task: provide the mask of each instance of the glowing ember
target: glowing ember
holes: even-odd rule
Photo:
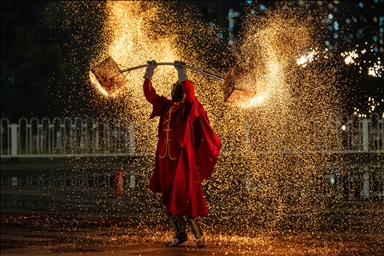
[[[359,57],[359,56],[355,50],[354,50],[350,52],[345,52],[340,54],[342,55],[340,56],[345,57],[344,62],[348,65],[353,64],[355,63],[355,59]]]
[[[317,54],[318,54],[318,51],[312,50],[312,51],[305,55],[303,55],[297,60],[297,64],[300,65],[302,65],[304,67],[306,66],[308,62],[312,62]]]
[[[249,108],[258,106],[262,106],[263,103],[265,99],[266,98],[262,95],[258,95],[254,97],[247,102],[248,101],[243,102],[242,107],[245,108]]]
[[[103,88],[97,79],[94,73],[90,71],[89,74],[91,84],[95,86],[98,91],[102,94],[106,96],[110,96],[108,92]]]
[[[374,77],[381,77],[381,73],[382,73],[384,69],[382,65],[380,65],[380,61],[376,64],[375,62],[373,67],[369,67],[368,71],[368,75],[370,75]]]

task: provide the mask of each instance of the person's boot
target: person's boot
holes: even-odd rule
[[[174,234],[173,238],[171,238],[167,244],[167,247],[175,247],[187,241],[188,239],[187,235],[185,231],[185,223],[184,216],[180,215],[178,215],[174,216],[170,215],[170,220]]]
[[[188,217],[189,222],[191,226],[194,237],[193,242],[195,247],[200,248],[205,247],[206,243],[206,239],[198,223],[196,218]]]

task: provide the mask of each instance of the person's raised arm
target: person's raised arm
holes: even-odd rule
[[[154,72],[154,71],[157,66],[157,65],[156,61],[152,60],[147,62],[148,63],[148,67],[146,68],[146,72],[143,78],[145,79],[144,81],[143,88],[144,94],[147,100],[148,100],[153,106],[159,97],[156,92],[152,85],[152,82],[151,82]]]
[[[185,63],[184,62],[176,61],[175,60],[174,65],[178,72],[178,82],[182,84],[184,95],[185,93],[185,100],[190,104],[192,104],[195,98],[194,87],[193,83],[189,80],[188,81],[188,77],[186,73]]]
[[[181,83],[182,85],[185,96],[185,100],[190,104],[192,104],[193,103],[195,98],[194,85],[190,80],[186,80]]]

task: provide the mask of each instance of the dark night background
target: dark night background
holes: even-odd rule
[[[77,36],[77,24],[69,22],[63,27],[67,14],[62,10],[60,1],[1,1],[1,117],[7,117],[11,122],[15,122],[21,117],[62,117],[69,114],[63,110],[68,108],[67,103],[69,99],[79,103],[70,112],[74,115],[83,116],[82,109],[91,99],[90,93],[82,89],[87,81],[88,67],[87,63],[96,49],[84,46],[93,44],[101,36],[96,33],[88,33],[81,42],[73,39]],[[383,16],[384,5],[383,0],[371,1],[339,1],[340,24],[343,28],[342,33],[354,33],[360,29],[364,23],[362,35],[353,37],[349,42],[335,43],[336,53],[366,47],[365,42],[371,43],[371,39],[376,30],[383,29],[383,23],[377,28],[378,23],[372,23],[373,16]],[[368,97],[375,98],[376,103],[384,98],[383,78],[368,76],[365,65],[369,65],[369,61],[375,61],[379,57],[383,58],[383,52],[368,52],[363,56],[359,57],[360,66],[352,65],[343,67],[342,76],[345,83],[343,89],[345,93],[346,103],[345,109],[351,114],[354,107],[358,107],[362,113],[368,113]],[[241,14],[250,1],[177,1],[176,8],[180,11],[184,10],[186,5],[195,6],[201,13],[200,19],[207,24],[213,22],[220,27],[223,37],[228,40],[228,10],[233,9]],[[241,15],[235,18],[233,32],[235,39],[241,28]],[[341,21],[346,19],[342,15],[355,18],[360,21],[344,27]],[[90,26],[94,27],[94,31],[101,31],[101,24],[94,20],[82,19],[84,23],[90,22]],[[273,8],[275,1],[256,1],[256,7],[263,5],[268,8]],[[86,8],[80,6],[77,15],[85,17]],[[375,111],[380,113],[384,111],[384,101]],[[72,67],[74,55],[77,59],[78,67]],[[363,73],[359,74],[359,67],[363,67]],[[101,2],[89,1],[90,5]],[[359,7],[360,2],[364,4],[364,8]],[[72,49],[83,49],[77,52]]]

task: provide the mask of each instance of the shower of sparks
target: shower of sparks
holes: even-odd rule
[[[344,62],[348,65],[357,63],[355,61],[355,59],[359,57],[359,56],[355,50],[354,50],[350,52],[345,52],[340,54],[342,55],[340,56],[345,57]]]
[[[102,95],[107,96],[111,96],[103,87],[97,79],[93,72],[90,71],[89,73],[90,79],[91,84],[95,86],[95,87]]]
[[[150,23],[153,22],[159,24],[159,19],[161,19],[161,11],[164,10],[158,3],[145,3],[133,1],[129,3],[121,1],[114,2],[107,0],[105,10],[109,14],[104,24],[106,40],[109,42],[104,53],[100,53],[99,58],[95,59],[95,64],[103,60],[104,56],[109,56],[121,67],[120,69],[144,64],[149,60],[155,60],[158,62],[171,62],[180,58],[172,42],[176,37],[159,37],[154,41],[150,38],[150,34],[154,33],[150,28]],[[131,96],[137,99],[142,97],[142,93],[140,90],[140,86],[145,69],[139,69],[126,74],[127,80],[122,93],[129,91]],[[173,69],[160,67],[157,69],[162,71],[157,71],[154,77],[154,84],[163,84],[170,83],[177,78]],[[91,78],[92,83],[103,95],[108,95],[98,82]],[[170,89],[166,86],[160,86],[156,89],[161,93],[166,94]]]
[[[380,105],[380,103],[383,104],[384,99],[381,99],[381,103],[380,100],[377,102],[375,102],[375,99],[370,97],[369,96],[368,101],[369,113],[371,114],[375,112],[376,108],[378,108]]]
[[[375,77],[382,77],[381,74],[382,73],[384,69],[382,65],[380,65],[380,61],[377,62],[379,63],[374,63],[374,66],[373,67],[369,67],[368,74]]]
[[[244,108],[248,108],[258,106],[262,106],[263,103],[265,98],[263,95],[257,95],[248,101],[244,102],[241,106]]]
[[[175,12],[170,1],[107,1],[99,10],[104,12],[103,29],[103,40],[97,44],[98,53],[92,56],[89,70],[110,55],[121,68],[145,64],[149,59],[161,62],[185,61],[189,65],[215,73],[225,73],[231,66],[244,70],[244,76],[236,82],[240,89],[256,92],[256,97],[238,107],[224,103],[220,82],[189,70],[187,75],[194,83],[197,96],[207,111],[213,128],[223,140],[222,152],[212,177],[203,184],[210,213],[205,219],[210,225],[204,225],[206,232],[216,237],[229,237],[237,242],[247,242],[261,243],[254,238],[260,230],[272,233],[281,230],[318,230],[328,219],[323,214],[327,205],[325,198],[316,196],[330,185],[324,177],[324,168],[336,164],[339,160],[320,153],[343,148],[338,139],[338,133],[342,125],[338,123],[341,103],[337,78],[338,67],[328,59],[315,58],[318,52],[314,50],[298,58],[304,49],[320,49],[320,43],[315,40],[321,21],[314,18],[323,16],[315,11],[310,15],[287,4],[262,15],[253,12],[244,18],[245,26],[238,43],[234,44],[231,56],[220,48],[221,42],[213,28],[189,18],[187,10],[183,16]],[[142,189],[129,190],[129,201],[115,200],[109,205],[105,202],[109,194],[95,194],[89,189],[75,199],[80,211],[100,220],[108,219],[108,212],[118,212],[114,217],[124,217],[129,211],[136,214],[134,218],[126,218],[122,228],[128,229],[131,224],[137,227],[164,227],[167,223],[167,218],[158,195],[147,190],[154,160],[158,120],[149,120],[151,105],[145,100],[142,89],[144,68],[125,73],[126,82],[111,101],[94,76],[90,73],[91,84],[97,88],[94,97],[98,100],[94,107],[102,116],[116,116],[119,121],[132,123],[134,128],[136,157],[128,168],[138,177],[137,185]],[[177,79],[177,72],[172,66],[158,66],[152,81],[158,93],[169,97],[172,83]],[[94,203],[105,206],[105,211],[89,213],[82,197],[91,196]],[[78,2],[68,1],[68,12],[76,13]],[[158,240],[163,238],[157,229],[147,231]],[[65,199],[56,203],[52,208],[57,211],[66,204]],[[218,63],[229,68],[223,71],[212,63]],[[356,56],[353,52],[345,56],[353,61]],[[90,10],[89,19],[99,15]],[[80,4],[100,4],[93,1]]]
[[[111,30],[110,41],[107,52],[116,62],[123,66],[128,67],[145,64],[149,60],[155,60],[158,62],[170,62],[180,59],[173,41],[177,39],[176,35],[168,35],[166,38],[159,35],[153,35],[155,32],[151,28],[150,22],[160,24],[160,20],[166,9],[157,3],[152,3],[144,4],[141,2],[135,2],[127,3],[123,1],[115,2],[111,1],[107,3],[107,9],[109,14],[106,26]],[[169,85],[172,81],[177,79],[175,70],[170,67],[168,67],[156,72],[153,80],[154,84],[166,84],[158,88],[159,92],[166,94],[169,90]],[[133,92],[135,97],[142,98],[142,93],[139,86],[142,82],[145,69],[133,71],[127,75],[127,88]],[[151,36],[155,36],[157,40],[153,40]],[[143,5],[146,5],[144,10]]]
[[[310,62],[314,61],[315,56],[319,53],[317,52],[319,51],[313,50],[312,51],[305,55],[301,55],[301,57],[297,60],[297,64],[300,65],[302,65],[304,67],[306,66],[308,62]]]
[[[367,50],[363,49],[360,51],[361,55],[359,55],[357,50],[355,48],[355,50],[343,52],[341,55],[344,59],[345,64],[350,65],[362,66],[361,65],[360,61],[361,63],[361,61],[357,59],[362,55],[366,54]],[[383,71],[383,67],[381,64],[381,60],[379,56],[376,63],[372,63],[374,65],[369,67],[368,68],[367,74],[374,77],[381,77],[381,75]],[[360,73],[362,73],[362,69],[360,66]],[[372,62],[370,60],[369,63],[371,63]],[[359,45],[355,46],[358,47],[358,46]],[[365,60],[364,63],[366,62]]]

